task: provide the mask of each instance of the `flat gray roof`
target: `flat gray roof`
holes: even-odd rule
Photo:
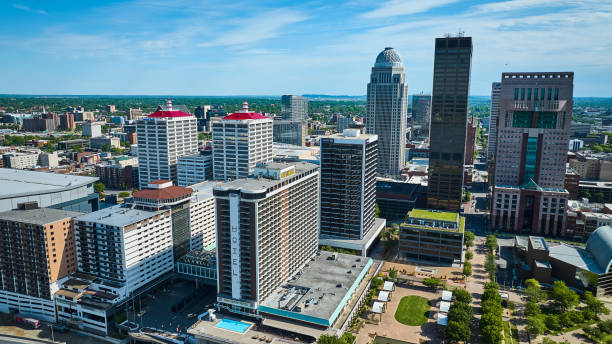
[[[531,242],[531,246],[535,249],[540,250],[546,250],[549,248],[548,247],[544,238],[543,237],[533,236],[529,236],[529,241]]]
[[[284,182],[287,178],[278,180],[265,178],[257,179],[259,178],[249,177],[218,184],[213,188],[216,190],[242,190],[248,192],[263,192],[277,184]],[[318,166],[310,163],[302,162],[292,162],[290,163],[270,163],[266,165],[271,168],[285,168],[291,166],[295,166],[295,175],[302,173],[318,169]]]
[[[208,198],[213,197],[213,189],[218,183],[213,182],[209,181],[203,181],[205,182],[201,182],[187,186],[192,189],[194,193],[199,200]]]
[[[77,176],[77,175],[42,172],[16,169],[0,168],[0,199],[9,198],[65,191],[87,185],[100,179],[97,177]]]
[[[560,245],[549,247],[549,257],[559,260],[566,263],[597,274],[605,273],[605,269],[601,268],[591,253],[585,249],[561,243]]]
[[[12,210],[0,213],[0,219],[5,220],[39,225],[43,225],[71,217],[76,217],[84,213],[79,212],[69,211],[59,209],[47,208],[36,208],[38,209],[22,210]]]
[[[282,286],[278,288],[258,306],[260,311],[283,317],[300,320],[327,326],[331,326],[341,310],[345,306],[355,289],[373,262],[371,258],[352,255],[321,251],[299,272]]]
[[[81,221],[92,222],[113,226],[124,227],[151,217],[164,212],[165,211],[148,211],[133,209],[119,205],[106,208],[90,213],[85,214],[77,217],[77,220]]]

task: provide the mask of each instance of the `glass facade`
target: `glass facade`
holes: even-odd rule
[[[537,158],[538,137],[529,137],[527,144],[524,171],[523,183],[526,183],[534,179],[535,175],[535,171]]]

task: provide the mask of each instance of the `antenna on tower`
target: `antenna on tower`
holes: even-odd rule
[[[248,102],[245,100],[244,99],[242,106],[242,112],[247,113],[249,112]]]
[[[167,101],[167,111],[172,111],[172,102],[170,98],[168,98]]]

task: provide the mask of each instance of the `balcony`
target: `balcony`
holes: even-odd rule
[[[513,109],[523,111],[561,111],[566,104],[567,100],[549,100],[527,101],[522,101],[518,100],[514,101],[514,105]]]

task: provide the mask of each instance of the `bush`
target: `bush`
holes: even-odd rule
[[[125,191],[119,193],[119,197],[123,198],[127,198],[130,197],[130,193]]]
[[[392,268],[388,273],[389,278],[394,280],[397,279],[398,275],[398,271],[397,270]]]
[[[541,309],[539,305],[537,303],[532,301],[528,301],[526,304],[525,313],[526,316],[537,316],[541,314]]]
[[[578,324],[584,322],[585,320],[583,313],[579,311],[572,311],[568,313],[570,318],[573,323]]]
[[[559,322],[561,326],[562,327],[567,328],[573,326],[574,324],[569,313],[567,312],[565,312],[558,315]]]
[[[472,274],[472,266],[470,262],[465,262],[463,269],[463,275],[467,276],[471,276]]]
[[[546,326],[541,316],[528,316],[526,319],[526,331],[531,335],[536,336],[545,333],[546,329]]]
[[[379,290],[377,289],[379,289],[383,286],[384,282],[384,280],[380,278],[376,277],[374,277],[371,281],[371,288]]]
[[[422,280],[423,285],[424,285],[431,288],[436,288],[441,285],[441,280],[436,278],[426,278]]]
[[[470,260],[473,258],[473,252],[471,250],[467,250],[465,254],[465,259],[469,261]]]
[[[545,317],[545,324],[548,329],[552,331],[557,331],[561,330],[561,326],[558,315],[549,315]]]

